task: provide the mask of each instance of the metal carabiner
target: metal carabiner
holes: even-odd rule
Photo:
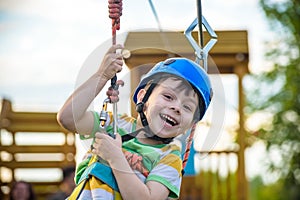
[[[184,34],[188,40],[195,51],[196,58],[195,62],[201,65],[200,63],[202,60],[203,64],[202,66],[203,66],[206,72],[208,71],[207,61],[208,57],[208,53],[215,44],[217,41],[217,36],[213,29],[210,26],[204,16],[202,16],[201,6],[201,2],[198,2],[198,9],[199,15],[194,20],[184,33]],[[203,43],[202,30],[202,25],[203,25],[211,38],[207,44],[203,47]],[[201,37],[199,37],[199,45],[192,36],[192,32],[197,25],[199,26],[199,35],[201,35]]]
[[[107,110],[108,104],[109,102],[110,104],[110,100],[111,99],[107,98],[103,101],[102,109],[99,115],[100,123],[100,128],[105,128],[105,124],[107,120],[108,116]]]

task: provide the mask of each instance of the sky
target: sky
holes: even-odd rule
[[[79,74],[87,63],[87,59],[95,53],[95,49],[104,47],[111,39],[111,21],[108,17],[107,0],[0,0],[0,98],[7,98],[12,101],[15,110],[46,111],[57,112],[67,98],[78,84]],[[270,35],[265,19],[258,5],[258,0],[245,1],[241,0],[202,0],[202,11],[210,26],[215,30],[248,30],[250,59],[249,67],[251,72],[258,72],[264,68],[263,56],[264,42]],[[196,17],[196,0],[152,0],[160,21],[163,30],[184,31]],[[121,18],[121,28],[116,38],[122,38],[128,31],[158,29],[158,25],[147,0],[132,0],[123,2],[123,14]],[[231,95],[235,90],[232,84],[236,84],[236,80],[227,79],[222,83],[226,93],[224,98],[229,108],[237,108],[236,95]],[[256,174],[258,169],[252,168],[251,174]],[[230,87],[234,90],[226,90]]]
[[[108,18],[107,1],[101,0],[66,0],[62,1],[54,0],[11,0],[7,1],[0,1],[0,61],[1,70],[0,77],[0,95],[11,99],[17,109],[35,109],[56,110],[69,93],[73,88],[78,74],[85,60],[93,50],[105,41],[110,40],[110,19]],[[257,0],[246,1],[238,0],[230,0],[225,2],[220,0],[202,1],[203,14],[214,30],[248,30],[249,37],[250,63],[250,68],[254,69],[261,65],[259,60],[262,40],[266,28],[262,19],[262,15],[257,6]],[[166,30],[185,30],[196,16],[196,1],[192,0],[181,1],[177,0],[166,0],[162,1],[153,0],[162,28]],[[150,8],[148,1],[144,0],[124,2],[120,34],[133,30],[146,29],[159,29]],[[58,91],[61,95],[56,95]]]

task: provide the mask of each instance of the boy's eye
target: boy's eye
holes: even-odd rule
[[[172,99],[172,96],[170,95],[165,95],[167,94],[163,95],[164,97],[168,99]]]
[[[187,111],[192,111],[192,110],[191,106],[187,105],[183,105],[184,109],[189,110]]]

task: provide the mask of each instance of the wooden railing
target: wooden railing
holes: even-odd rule
[[[206,152],[202,151],[197,153],[201,156],[199,167],[199,173],[195,176],[185,176],[182,183],[180,200],[237,200],[237,179],[236,175],[237,165],[237,151],[212,151]]]
[[[28,112],[15,112],[12,108],[11,102],[3,98],[2,103],[0,119],[0,186],[2,191],[7,195],[14,181],[22,179],[31,183],[39,199],[44,199],[45,196],[57,190],[63,173],[58,173],[64,167],[71,166],[75,166],[75,157],[76,151],[74,134],[67,131],[60,127],[56,120],[56,113]],[[60,176],[55,178],[48,174],[53,170]],[[37,179],[33,178],[37,174]],[[31,177],[28,173],[32,175]]]

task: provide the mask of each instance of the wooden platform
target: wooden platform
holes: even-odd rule
[[[74,134],[62,129],[56,121],[56,113],[34,112],[15,112],[12,108],[11,102],[3,98],[2,103],[0,119],[0,160],[1,164],[0,171],[0,183],[1,189],[5,192],[9,191],[13,181],[18,180],[17,173],[18,172],[26,176],[26,171],[42,171],[46,172],[39,177],[39,180],[27,180],[32,183],[37,194],[40,199],[57,190],[60,183],[61,177],[58,176],[58,180],[47,180],[47,172],[53,170],[57,172],[61,171],[63,167],[71,166],[75,166],[75,157],[76,151]],[[39,144],[38,140],[42,140],[46,142]],[[58,140],[58,143],[53,142]],[[57,173],[61,175],[63,173]]]
[[[124,45],[126,49],[130,50],[131,54],[130,58],[126,60],[126,65],[131,69],[148,63],[151,64],[161,61],[169,57],[180,56],[189,58],[195,61],[195,52],[182,32],[129,32]],[[209,73],[234,73],[234,68],[238,66],[243,66],[248,73],[249,52],[247,31],[241,30],[237,31],[215,31],[219,39],[209,53],[210,57],[209,62]],[[206,44],[209,39],[209,35],[205,32],[204,35],[204,44]],[[191,33],[197,42],[197,32]],[[214,69],[214,66],[217,66],[218,70]]]

